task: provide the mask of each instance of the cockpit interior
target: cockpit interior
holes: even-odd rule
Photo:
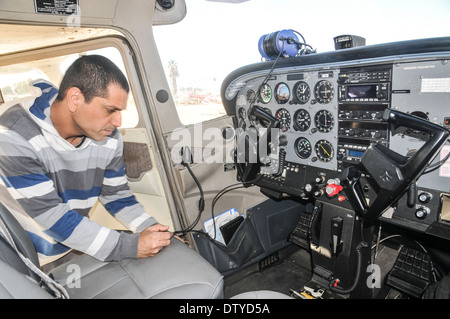
[[[267,212],[268,233],[275,236],[279,227],[293,219],[299,221],[287,236],[289,242],[308,251],[311,257],[312,280],[294,294],[304,298],[311,297],[309,290],[325,289],[329,297],[386,298],[392,289],[371,289],[387,286],[407,296],[422,297],[430,283],[439,281],[448,270],[445,248],[449,239],[449,174],[447,161],[450,151],[448,143],[450,118],[448,112],[449,72],[448,55],[443,47],[449,45],[447,38],[363,47],[356,47],[328,53],[309,54],[282,60],[274,47],[270,61],[244,67],[231,73],[222,85],[222,96],[227,114],[233,117],[237,144],[235,155],[238,181],[255,185],[278,205],[287,200],[295,201],[292,208],[280,209],[276,218],[263,206],[258,208]],[[385,243],[394,253],[390,269],[380,269],[379,261],[388,250],[379,249]],[[284,37],[280,32],[265,36],[270,47],[273,37]]]
[[[275,296],[265,292],[274,292],[291,299],[450,299],[450,37],[441,35],[367,44],[365,37],[350,33],[333,36],[333,50],[319,51],[288,25],[297,22],[309,30],[322,31],[325,27],[305,1],[304,18],[283,19],[285,29],[262,31],[258,23],[292,14],[276,1],[284,11],[263,12],[272,15],[270,19],[252,13],[236,18],[250,2],[274,7],[270,1],[248,0],[214,0],[200,1],[166,0],[33,1],[22,0],[0,2],[0,116],[9,99],[23,98],[28,79],[36,74],[56,83],[61,79],[65,64],[76,57],[113,51],[130,85],[130,99],[120,129],[124,144],[123,153],[129,188],[147,211],[192,249],[184,260],[172,259],[168,268],[158,267],[183,279],[182,269],[196,262],[209,264],[223,281],[223,293],[216,291],[214,295],[228,299],[258,291],[266,299]],[[92,207],[85,217],[118,232],[128,232],[92,197]],[[229,68],[223,79],[205,72],[237,60],[250,42],[258,58]],[[178,28],[174,36],[162,31],[189,22],[190,6],[202,14],[194,19],[196,28],[185,36]],[[9,269],[10,247],[0,238],[0,266]],[[383,6],[397,1],[371,1],[370,8],[386,12]],[[221,12],[227,19],[226,28],[211,25]],[[197,87],[208,80],[218,89],[215,94]],[[198,72],[202,78],[182,83],[181,75]],[[40,265],[35,251],[33,263],[45,272],[54,269],[52,264]],[[210,30],[226,29],[230,36],[208,36]],[[128,298],[121,288],[111,293],[112,298]],[[5,274],[0,280],[0,292],[10,295],[2,281],[11,279]],[[257,39],[249,36],[251,26],[263,35]],[[388,17],[391,23],[404,12],[393,11]],[[183,290],[170,288],[177,292],[151,296],[178,296]],[[26,266],[12,270],[28,277]],[[363,1],[349,1],[348,6],[363,7]],[[345,11],[332,16],[354,19]],[[199,296],[194,288],[186,288],[189,296]],[[219,14],[207,13],[214,5],[218,6]],[[441,0],[441,6],[450,11],[450,6]],[[2,175],[0,187],[8,188]],[[239,35],[230,35],[235,28],[239,29]],[[312,16],[314,23],[302,23]],[[248,43],[236,45],[243,37]],[[225,52],[226,59],[215,56]],[[291,7],[301,1],[289,1]]]

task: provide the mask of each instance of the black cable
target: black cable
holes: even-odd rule
[[[195,220],[190,226],[184,229],[177,231],[173,233],[172,237],[178,235],[182,236],[189,232],[199,232],[194,230],[195,226],[197,225],[200,220],[202,213],[204,210],[205,206],[204,193],[200,183],[188,164],[182,161],[182,165],[186,167],[188,171],[194,180],[199,190],[200,194],[199,207],[199,211]],[[218,199],[224,194],[229,191],[240,188],[246,187],[261,178],[261,176],[251,181],[248,181],[244,183],[237,183],[227,186],[217,193],[214,198],[212,202],[212,207],[211,209],[214,228],[214,240],[216,236],[215,229],[214,210],[214,206]]]
[[[354,291],[358,284],[360,279],[362,263],[362,256],[361,249],[363,248],[367,248],[368,246],[367,242],[362,241],[357,244],[356,250],[357,256],[357,262],[355,279],[352,285],[352,286],[347,289],[343,289],[339,287],[334,287],[332,280],[329,284],[329,287],[330,291],[337,293],[344,294],[348,294]]]
[[[301,37],[303,42],[295,41],[293,42],[295,43],[301,47],[302,46],[306,47],[304,49],[302,49],[300,47],[299,51],[300,55],[311,53],[316,53],[316,51],[312,46],[307,43],[303,35],[299,32],[295,30],[292,30],[293,32],[297,34]],[[307,51],[307,47],[310,48],[310,51]]]
[[[248,109],[250,113],[250,111],[258,98],[260,97],[262,87],[267,83],[275,67],[275,66],[279,60],[283,51],[284,51],[284,40],[283,42],[282,48],[280,51],[267,75],[266,76],[259,87],[256,93],[255,97],[250,103],[250,105]],[[254,124],[252,119],[249,116],[249,120]]]
[[[186,167],[199,188],[200,193],[199,208],[199,212],[195,221],[191,225],[185,229],[178,231],[173,232],[173,236],[178,235],[184,235],[188,232],[192,231],[199,221],[205,205],[204,196],[202,188],[198,180],[195,175],[190,168],[188,163],[183,162],[182,160],[181,164]],[[278,61],[281,55],[284,50],[284,40],[283,43],[282,48],[280,51],[269,72],[258,89],[255,99],[252,102],[249,108],[250,110],[260,93],[261,89],[264,84],[266,84]],[[227,188],[233,185],[239,185],[242,183],[233,184],[228,186],[223,189],[214,197],[212,205],[212,215],[213,213],[213,208],[217,199],[225,193]],[[214,215],[213,214],[214,238],[214,240],[216,236]],[[252,180],[244,183],[245,184],[252,184]],[[246,186],[236,187],[239,188]],[[221,194],[219,193],[224,192]]]
[[[447,161],[450,157],[450,151],[443,159],[438,162],[433,164],[429,164],[426,168],[422,175],[425,174],[429,173],[439,167]],[[446,141],[449,142],[450,140]]]
[[[219,198],[227,192],[241,188],[247,187],[255,182],[261,178],[263,176],[258,176],[258,177],[250,181],[239,183],[232,184],[223,188],[222,190],[217,193],[213,199],[211,206],[211,215],[213,222],[214,235],[212,239],[216,239],[216,228],[214,211],[214,207]]]
[[[205,206],[204,193],[200,183],[190,167],[189,164],[182,161],[182,165],[186,167],[191,176],[195,182],[198,188],[200,193],[200,197],[198,207],[199,205],[199,210],[196,218],[194,222],[188,227],[184,229],[179,231],[175,231],[172,236],[179,235],[183,236],[184,235],[188,232],[192,231],[195,226],[196,226],[200,219]]]
[[[306,42],[306,41],[303,35],[299,32],[295,30],[291,30],[294,32],[298,34],[302,39],[305,44]]]

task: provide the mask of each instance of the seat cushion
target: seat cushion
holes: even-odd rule
[[[148,298],[194,299],[223,298],[223,278],[221,274],[196,252],[175,238],[170,246],[166,247],[155,256],[143,259],[127,259],[117,262],[102,262],[88,255],[82,255],[59,266],[51,271],[56,281],[66,288],[71,298],[77,299],[108,298],[131,298],[135,299]]]
[[[235,296],[231,297],[231,299],[294,299],[288,295],[279,292],[266,290],[259,290],[257,291],[252,291],[239,294]]]

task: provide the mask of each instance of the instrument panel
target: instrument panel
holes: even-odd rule
[[[258,120],[248,112],[252,106],[256,105],[280,121],[280,130],[286,145],[287,150],[285,160],[293,163],[311,165],[328,169],[336,169],[337,133],[338,106],[336,93],[338,70],[312,71],[274,75],[265,83],[262,83],[263,79],[259,78],[249,81],[238,97],[237,112],[241,129],[252,127],[258,129],[267,128],[269,124],[263,120]]]
[[[448,107],[450,99],[450,38],[426,42],[408,43],[403,46],[387,44],[373,49],[369,47],[352,50],[358,59],[353,60],[347,52],[333,52],[283,60],[275,67],[261,63],[238,69],[225,80],[222,89],[222,99],[228,114],[234,116],[237,140],[251,130],[261,138],[265,129],[273,130],[271,118],[279,122],[276,134],[270,134],[275,139],[267,144],[269,153],[261,163],[255,184],[270,196],[327,199],[336,205],[352,209],[343,193],[328,196],[327,184],[338,183],[343,171],[351,165],[361,171],[361,182],[365,198],[370,204],[376,196],[376,187],[372,178],[361,164],[361,158],[372,145],[379,144],[407,158],[413,154],[425,143],[426,139],[422,133],[399,129],[393,130],[382,117],[387,108],[418,116],[449,129],[450,125],[450,115]],[[414,185],[392,208],[390,216],[388,211],[381,217],[392,223],[422,231],[442,233],[441,226],[450,227],[450,160],[442,161],[450,151],[450,142],[446,143]],[[255,107],[270,116],[259,116],[252,111]],[[434,54],[430,48],[435,42],[440,46]],[[264,147],[259,146],[259,151],[264,151]],[[408,50],[416,52],[410,55]],[[384,52],[391,54],[383,56]]]

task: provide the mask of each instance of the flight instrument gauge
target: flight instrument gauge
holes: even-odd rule
[[[322,80],[315,85],[315,97],[318,103],[325,104],[330,102],[333,98],[334,94],[334,90],[333,86],[330,82],[326,80]]]
[[[290,90],[287,84],[283,83],[278,83],[275,89],[275,97],[276,101],[280,104],[284,104],[289,101],[290,95]]]
[[[309,101],[311,92],[310,89],[309,85],[305,82],[303,81],[299,81],[301,82],[297,82],[294,87],[294,91],[296,100],[301,104],[304,104],[308,102]]]
[[[332,160],[334,156],[334,150],[333,146],[329,141],[325,140],[319,140],[315,145],[315,151],[317,156],[320,161],[324,162],[328,162]]]
[[[330,132],[334,126],[334,118],[330,111],[326,110],[319,110],[315,115],[314,119],[316,127],[317,127],[318,131],[323,132]]]
[[[266,104],[269,103],[272,98],[272,91],[271,87],[267,84],[264,84],[260,87],[259,92],[259,97],[262,103]]]
[[[254,91],[250,89],[251,90],[248,90],[246,94],[246,98],[248,103],[253,104],[256,100],[256,95]]]
[[[312,148],[311,144],[309,140],[303,137],[299,137],[295,142],[294,145],[297,156],[303,159],[309,158],[312,152]]]
[[[299,109],[294,113],[293,122],[293,126],[295,130],[304,132],[308,130],[310,128],[311,122],[311,118],[309,112],[304,109]]]
[[[284,132],[286,132],[290,127],[291,117],[289,111],[283,108],[281,108],[276,112],[275,116],[280,122],[280,129]]]

